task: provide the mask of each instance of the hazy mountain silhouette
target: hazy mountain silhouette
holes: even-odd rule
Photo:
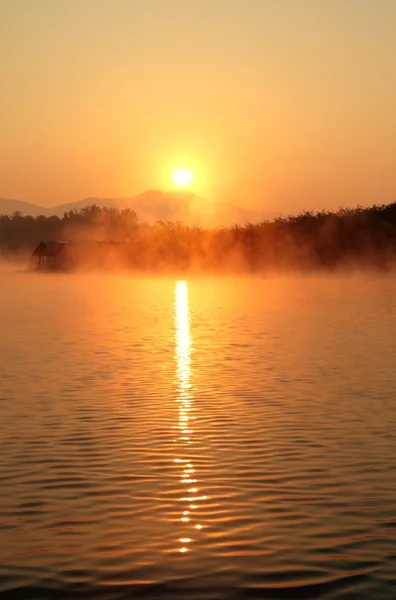
[[[100,207],[104,207],[121,209],[130,208],[135,211],[142,222],[152,223],[158,221],[182,221],[190,225],[213,226],[227,226],[237,223],[244,223],[248,221],[253,223],[265,220],[271,220],[281,214],[276,212],[248,210],[229,203],[218,203],[204,199],[191,192],[185,191],[172,191],[166,192],[158,190],[150,190],[136,196],[128,198],[107,198],[89,197],[76,202],[68,203],[52,207],[43,207],[32,203],[11,199],[0,198],[0,214],[11,214],[18,211],[25,215],[37,216],[42,215],[48,216],[53,215],[62,216],[66,212],[78,210],[94,204]]]
[[[47,214],[45,209],[35,204],[30,203],[23,201],[14,199],[0,198],[0,214],[12,214],[16,212],[20,212],[25,215],[37,216],[41,214]]]

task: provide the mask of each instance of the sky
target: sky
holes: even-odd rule
[[[214,201],[229,201],[244,207],[288,211],[396,201],[396,0],[0,0],[0,197],[14,198],[49,206],[91,197],[129,197],[149,189],[171,189],[171,172],[178,167],[190,168],[194,176],[192,191]]]

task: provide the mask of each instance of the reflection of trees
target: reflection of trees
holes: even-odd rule
[[[273,221],[212,230],[190,227],[180,222],[158,222],[153,225],[139,223],[136,213],[131,209],[122,210],[102,208],[94,205],[81,210],[65,212],[62,218],[55,216],[23,216],[17,212],[10,216],[0,215],[0,246],[3,251],[10,253],[23,249],[32,250],[41,240],[54,241],[86,241],[95,240],[127,242],[123,248],[125,261],[131,268],[160,270],[168,268],[243,271],[261,271],[273,268],[335,268],[346,265],[387,267],[393,262],[396,252],[396,208],[396,204],[353,209],[342,209],[337,212],[307,212]]]

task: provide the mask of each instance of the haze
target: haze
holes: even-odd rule
[[[246,207],[287,211],[395,201],[396,100],[395,35],[396,3],[391,0],[338,0],[328,1],[304,0],[200,0],[67,0],[2,0],[0,7],[0,75],[2,80],[0,135],[0,196],[17,198],[49,206],[92,196],[106,197],[129,196],[150,188],[169,189],[169,168],[189,166],[196,172],[193,191],[206,198],[231,201]]]

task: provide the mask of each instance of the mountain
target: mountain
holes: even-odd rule
[[[76,202],[64,204],[53,207],[44,207],[18,200],[0,198],[0,214],[11,214],[18,211],[25,215],[37,216],[42,215],[48,216],[55,215],[62,217],[64,213],[73,210],[79,210],[87,206],[95,204],[101,207],[122,209],[129,208],[135,211],[142,222],[152,223],[158,221],[182,221],[190,225],[211,226],[227,226],[244,223],[248,221],[253,223],[276,218],[280,213],[264,211],[255,211],[242,208],[229,203],[218,203],[204,199],[191,192],[181,191],[164,192],[159,190],[150,190],[136,196],[128,198],[104,198],[90,197]]]
[[[24,215],[37,216],[41,214],[45,214],[46,209],[34,204],[19,200],[13,199],[0,198],[0,214],[12,214],[18,211]]]

